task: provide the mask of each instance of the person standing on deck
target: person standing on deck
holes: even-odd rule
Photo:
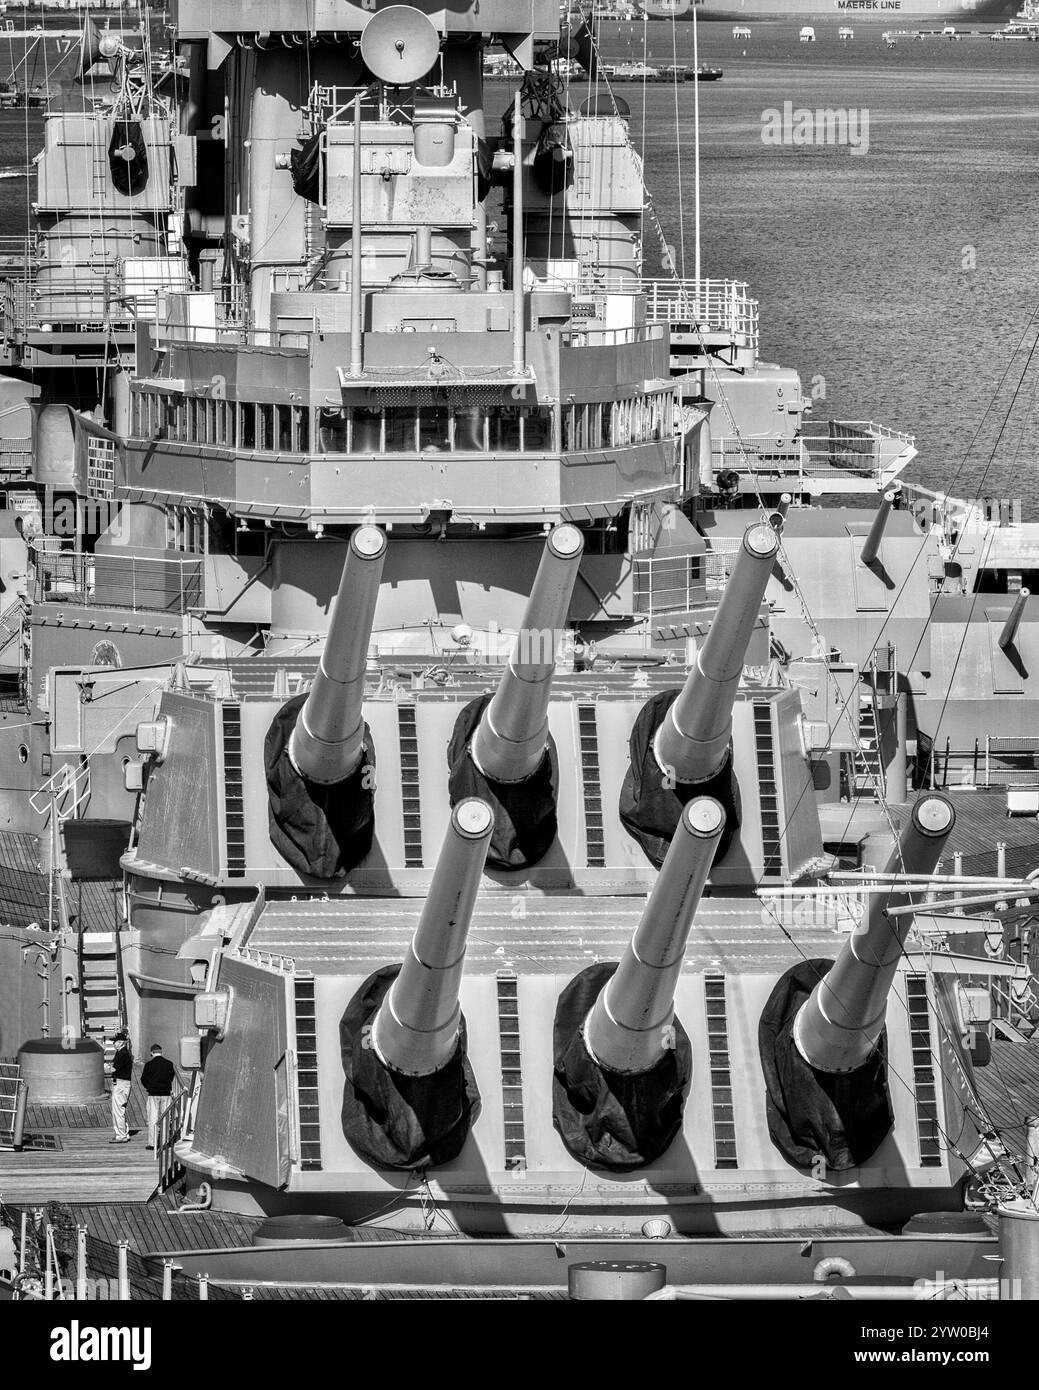
[[[141,1081],[147,1095],[148,1142],[152,1150],[156,1149],[158,1120],[161,1111],[171,1095],[176,1072],[172,1063],[164,1057],[161,1045],[156,1043],[151,1046],[149,1060],[143,1067]]]
[[[114,1137],[109,1143],[128,1143],[130,1138],[126,1115],[126,1111],[131,1085],[133,1059],[126,1032],[117,1032],[114,1038],[115,1052],[112,1063],[112,1080],[111,1109]]]

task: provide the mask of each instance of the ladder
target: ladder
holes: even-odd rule
[[[111,1062],[114,1051],[112,1036],[125,1025],[118,939],[117,932],[81,932],[79,936],[79,962],[82,1035],[99,1043],[104,1049],[106,1063]]]
[[[0,654],[2,654],[13,641],[22,634],[22,619],[26,610],[23,601],[19,601],[10,605],[0,616]]]
[[[858,746],[853,755],[854,777],[854,792],[856,796],[866,794],[878,799],[884,788],[884,780],[879,747],[880,741],[874,700],[871,694],[860,697],[858,727]]]

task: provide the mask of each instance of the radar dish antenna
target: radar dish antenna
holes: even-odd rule
[[[416,83],[430,72],[439,54],[440,38],[436,27],[428,16],[408,5],[392,5],[373,15],[361,35],[360,50],[365,65],[376,79],[393,86],[408,86]]]

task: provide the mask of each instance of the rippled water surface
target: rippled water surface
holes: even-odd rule
[[[838,42],[835,26],[816,26],[819,42],[801,46],[795,22],[753,26],[750,41],[735,42],[728,24],[699,25],[700,58],[724,69],[722,81],[700,85],[703,274],[748,280],[760,301],[763,357],[797,367],[806,385],[823,377],[827,397],[816,413],[843,418],[875,419],[916,434],[920,456],[910,474],[929,485],[978,494],[1024,497],[1026,517],[1039,517],[1039,352],[1027,363],[1035,338],[1039,193],[1039,43],[899,39],[886,49],[879,28],[857,28],[853,42]],[[684,224],[687,274],[693,269],[693,92],[689,85],[677,89],[682,198],[679,204],[674,88],[625,86],[636,144],[642,149],[658,215],[672,243]],[[857,156],[844,147],[771,147],[762,142],[762,113],[790,101],[795,108],[852,108],[869,113],[869,151]],[[646,41],[651,62],[691,61],[691,26],[612,26],[603,36],[606,54],[641,57]]]

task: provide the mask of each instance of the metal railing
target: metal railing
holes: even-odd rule
[[[581,295],[642,292],[646,298],[646,319],[648,323],[699,324],[702,328],[729,333],[744,346],[757,348],[759,335],[758,318],[758,302],[750,295],[747,283],[728,280],[668,277],[643,279],[636,284],[605,275],[600,277],[585,272],[578,277],[575,288]]]
[[[158,1189],[162,1193],[175,1184],[184,1174],[184,1169],[176,1155],[175,1145],[186,1133],[189,1121],[191,1105],[191,1091],[183,1088],[179,1076],[176,1084],[182,1088],[170,1098],[170,1102],[161,1111],[158,1118],[156,1137],[156,1155],[159,1167]]]
[[[1039,787],[1039,737],[1029,736],[989,736],[985,738],[983,763],[978,770],[977,783],[989,787],[1015,787],[1026,786]]]
[[[139,611],[185,614],[202,606],[204,586],[203,562],[201,558],[175,560],[63,551],[39,553],[36,557],[35,602],[53,602],[67,599],[87,606],[121,608]]]
[[[9,474],[28,475],[32,473],[33,454],[31,437],[24,438],[10,438],[0,439],[0,473]]]
[[[648,615],[687,612],[703,600],[705,561],[708,557],[697,554],[681,556],[644,557],[636,556],[633,562],[633,599],[636,612]]]
[[[704,576],[707,590],[712,593],[723,589],[728,581],[742,545],[742,539],[712,540],[710,549],[704,558]]]
[[[226,322],[212,325],[168,325],[156,320],[154,335],[155,346],[202,345],[229,345],[250,347],[307,350],[312,336],[311,330],[300,328],[269,330],[254,329]],[[320,320],[316,331],[320,332]]]
[[[663,325],[646,325],[644,326],[630,326],[612,329],[589,329],[572,331],[567,336],[570,346],[615,346],[660,340],[663,336]]]
[[[787,444],[777,443],[772,439],[721,437],[715,440],[712,456],[714,471],[733,470],[742,475],[791,485],[792,491],[807,480],[840,479],[869,487],[879,487],[895,454],[913,446],[913,437],[871,422],[829,421],[819,426],[809,426]]]

